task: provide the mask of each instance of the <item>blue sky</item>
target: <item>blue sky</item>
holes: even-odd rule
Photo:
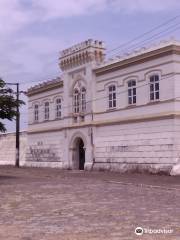
[[[180,0],[98,0],[7,0],[0,0],[0,37],[1,41],[0,48],[0,75],[6,82],[26,82],[21,85],[21,90],[25,90],[32,85],[32,81],[42,81],[50,79],[60,75],[60,71],[58,64],[59,51],[72,45],[90,38],[101,40],[105,41],[108,51],[128,41],[179,14],[180,4]],[[25,129],[27,122],[27,107],[23,107],[21,111],[21,130]],[[166,39],[172,36],[179,39],[180,33],[180,29],[172,33],[168,33],[161,38]],[[7,123],[8,132],[15,130],[15,123]],[[180,23],[180,17],[170,24]],[[152,42],[157,42],[161,39],[152,39]],[[163,28],[156,31],[157,32],[163,30]]]

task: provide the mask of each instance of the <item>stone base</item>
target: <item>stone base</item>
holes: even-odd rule
[[[98,163],[86,162],[85,165],[85,170],[88,171],[94,170],[97,171],[107,171],[125,173],[145,173],[156,174],[175,175],[180,175],[180,164],[174,166],[169,164],[141,164],[115,163]],[[24,165],[24,166],[31,167],[45,167],[58,168],[67,170],[71,170],[71,169],[68,164],[61,162],[39,162],[27,161]]]
[[[62,166],[62,162],[44,162],[30,161],[26,161],[26,164],[25,162],[24,166],[29,167],[43,167],[58,168],[62,168],[60,169],[64,168]]]
[[[64,162],[62,164],[62,169],[65,170],[72,170],[72,166],[69,165],[71,164]]]
[[[171,177],[172,176],[180,175],[180,163],[179,163],[175,165],[174,165],[171,170],[170,173]]]
[[[169,175],[172,168],[172,165],[166,164],[134,164],[108,163],[95,163],[93,167],[93,170],[102,171],[108,171],[124,173],[143,173],[158,174],[162,174]]]
[[[93,163],[91,162],[86,162],[84,168],[85,170],[89,171],[93,169]]]

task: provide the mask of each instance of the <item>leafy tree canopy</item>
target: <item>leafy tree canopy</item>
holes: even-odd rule
[[[25,103],[21,100],[17,101],[16,98],[16,96],[13,90],[14,89],[9,88],[1,78],[0,80],[0,119],[4,120],[6,119],[11,121],[14,120],[17,115],[17,106],[20,106]],[[0,132],[5,132],[6,130],[6,129],[3,123],[0,120]]]

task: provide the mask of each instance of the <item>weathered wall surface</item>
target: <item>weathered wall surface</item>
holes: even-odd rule
[[[26,165],[28,166],[45,167],[57,167],[61,168],[74,169],[74,161],[80,161],[75,158],[76,147],[74,144],[76,139],[80,137],[83,141],[85,146],[85,169],[117,171],[120,172],[126,172],[130,171],[135,172],[142,172],[146,171],[154,173],[165,172],[169,174],[173,166],[179,163],[180,155],[180,140],[179,136],[180,128],[180,119],[170,119],[150,120],[145,122],[141,121],[132,123],[122,124],[117,124],[106,126],[100,126],[93,129],[90,128],[72,129],[54,132],[33,134],[29,134],[28,139],[28,151]],[[92,139],[94,143],[94,148],[92,148]]]
[[[14,133],[9,133],[5,134],[0,134],[0,165],[15,165],[16,153],[16,148],[15,150],[16,142],[16,134]],[[27,133],[25,132],[21,132],[20,135],[20,164],[21,166],[25,164],[26,155],[27,141]]]
[[[128,171],[142,171],[146,170],[154,173],[163,171],[170,172],[173,166],[179,163],[180,155],[180,124],[179,120],[180,116],[180,95],[179,66],[180,62],[179,51],[174,51],[174,43],[165,43],[160,49],[152,48],[148,50],[146,49],[143,55],[139,53],[113,63],[106,64],[100,67],[96,66],[96,61],[88,62],[80,62],[76,65],[72,65],[63,70],[61,78],[63,82],[63,87],[55,88],[50,84],[45,84],[46,88],[39,85],[35,87],[36,90],[41,88],[41,91],[35,91],[29,95],[29,106],[28,147],[26,164],[29,166],[44,166],[76,169],[80,160],[79,147],[77,139],[83,140],[85,153],[85,169],[104,169],[123,172]],[[74,112],[74,91],[76,88],[80,90],[83,86],[86,90],[86,110],[79,113]],[[129,104],[128,83],[129,80],[136,80],[136,104]],[[159,85],[155,85],[159,92],[159,97],[153,100],[151,96],[150,79],[154,75],[159,75]],[[116,107],[109,109],[109,101],[112,97],[109,96],[109,85],[116,85]],[[62,98],[62,114],[61,119],[56,119],[56,98]],[[50,107],[50,116],[49,120],[45,119],[45,114],[44,104],[48,100]],[[34,121],[34,107],[36,103],[39,107],[39,121]],[[74,52],[70,50],[73,57]]]
[[[104,169],[124,172],[133,170],[134,171],[142,171],[147,170],[147,171],[156,173],[157,172],[164,171],[169,173],[173,165],[177,163],[180,155],[179,146],[179,140],[177,140],[176,133],[174,126],[174,119],[165,119],[167,120],[152,121],[137,123],[117,125],[100,127],[96,129],[95,146],[95,160],[94,169]]]
[[[35,167],[62,167],[63,155],[64,135],[63,131],[58,131],[60,132],[53,132],[34,134],[28,134],[28,144],[26,158],[26,166]]]
[[[92,150],[90,132],[90,128],[83,128],[79,129],[72,129],[53,132],[36,133],[32,134],[33,133],[28,133],[28,145],[27,150],[26,161],[25,166],[42,167],[55,167],[67,169],[77,169],[76,165],[79,165],[79,161],[76,157],[76,148],[75,143],[77,138],[79,137],[83,140],[86,153],[85,169],[91,168],[93,159],[92,154]]]

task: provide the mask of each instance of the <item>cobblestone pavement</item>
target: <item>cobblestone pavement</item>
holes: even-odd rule
[[[138,239],[159,240],[163,239],[170,240],[180,240],[180,177],[158,176],[153,175],[125,174],[98,172],[68,171],[64,171],[56,169],[42,169],[24,168],[16,169],[12,167],[0,167],[0,240],[105,240],[134,240]],[[150,229],[172,229],[174,233],[160,234],[144,234],[140,236],[135,235],[134,231],[137,226]]]

